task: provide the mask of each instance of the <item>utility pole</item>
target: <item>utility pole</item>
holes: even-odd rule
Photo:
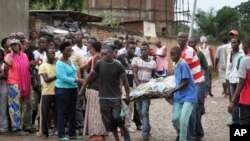
[[[196,7],[197,0],[194,0],[194,3],[192,13],[191,21],[189,33],[189,38],[193,36],[193,27],[195,15]]]

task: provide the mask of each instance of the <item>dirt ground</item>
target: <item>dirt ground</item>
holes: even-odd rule
[[[201,141],[229,141],[229,128],[226,124],[228,119],[231,116],[227,112],[227,107],[229,100],[223,97],[222,93],[222,86],[216,79],[213,83],[212,91],[215,97],[207,97],[206,102],[206,114],[202,118],[203,127],[205,132],[205,137]],[[164,99],[156,99],[152,100],[150,108],[150,123],[152,128],[151,133],[151,141],[174,141],[176,137],[176,133],[174,129],[171,121],[172,117],[172,106],[167,103]],[[13,136],[10,134],[6,134],[4,135],[0,135],[0,141],[38,141],[43,140],[34,134],[27,136]],[[140,131],[135,131],[137,132],[131,133],[131,137],[132,141],[141,141],[142,139]],[[57,140],[57,136],[51,136],[45,141],[53,141]],[[113,136],[110,134],[106,141],[114,141]],[[135,129],[135,125],[133,124],[133,128]]]

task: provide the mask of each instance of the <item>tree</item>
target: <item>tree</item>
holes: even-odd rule
[[[215,39],[217,38],[218,30],[218,26],[216,20],[216,14],[213,8],[212,8],[207,12],[206,12],[200,9],[197,10],[197,14],[195,16],[195,21],[197,25],[198,29],[196,30],[198,30],[198,34],[200,34],[200,36],[203,34],[207,36],[208,35],[212,37],[210,38],[215,38]]]
[[[247,36],[250,32],[250,26],[249,28],[250,19],[250,1],[242,3],[240,5],[235,7],[235,8],[228,7],[226,6],[220,9],[216,12],[213,8],[206,12],[202,10],[198,10],[196,16],[195,20],[198,28],[197,28],[199,36],[203,34],[210,37],[209,39],[211,40],[218,41],[223,37],[228,34],[230,30],[234,29],[238,30],[242,39]]]
[[[240,35],[243,39],[248,34],[250,33],[250,29],[249,25],[250,21],[250,1],[242,3],[238,6],[237,5],[235,9],[238,11],[239,16],[238,23]]]
[[[69,10],[80,11],[80,12],[84,10],[84,6],[85,0],[30,0],[30,9],[35,10]]]
[[[217,22],[218,30],[217,35],[217,39],[220,40],[226,35],[228,35],[228,32],[233,29],[239,29],[238,23],[239,15],[239,14],[235,8],[233,8],[225,6],[226,7],[224,7],[219,10],[218,11],[215,18],[216,18],[215,21]]]
[[[177,23],[176,27],[177,25],[177,29],[176,33],[183,32],[189,33],[187,32],[189,32],[189,28],[188,25],[187,25],[183,23]]]
[[[238,22],[238,14],[236,9],[235,8],[227,7],[226,6],[224,7],[218,11],[216,17],[216,21],[218,24],[218,28],[219,32],[217,33],[222,34],[229,33],[225,31],[228,31],[234,28],[236,29],[239,28],[237,24]]]
[[[110,28],[115,28],[115,29],[119,28],[121,22],[121,18],[117,16],[115,16],[115,14],[111,11],[106,11],[105,13],[105,17],[103,21],[104,25],[107,26],[112,27]]]

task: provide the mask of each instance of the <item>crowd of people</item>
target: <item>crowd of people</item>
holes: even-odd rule
[[[71,139],[82,140],[83,136],[87,136],[89,141],[103,141],[111,131],[115,140],[119,141],[119,131],[123,137],[125,141],[131,141],[130,132],[135,132],[131,125],[134,121],[137,130],[141,131],[143,141],[149,141],[151,129],[149,115],[150,99],[133,102],[128,98],[131,90],[141,84],[149,82],[151,78],[166,77],[170,74],[167,59],[167,49],[174,64],[173,68],[176,84],[176,88],[163,96],[167,98],[173,98],[173,110],[172,117],[173,125],[177,132],[177,141],[200,141],[204,136],[201,118],[206,113],[204,103],[207,96],[213,97],[211,86],[212,82],[212,70],[218,72],[223,88],[223,94],[231,100],[227,110],[233,115],[230,124],[249,124],[249,111],[250,97],[247,95],[250,81],[249,74],[250,63],[249,59],[250,39],[245,39],[241,45],[238,31],[232,30],[229,34],[231,38],[229,44],[227,38],[223,39],[223,45],[217,48],[215,56],[205,36],[200,37],[200,42],[199,46],[196,38],[190,37],[184,32],[178,32],[177,47],[166,47],[159,40],[153,45],[146,42],[137,43],[133,34],[129,34],[124,37],[118,36],[112,43],[99,41],[95,38],[81,32],[63,36],[51,36],[39,35],[33,30],[30,35],[30,39],[26,38],[22,32],[12,33],[1,41],[0,60],[0,133],[10,132],[14,135],[24,136],[37,131],[37,135],[46,140],[51,135],[57,135],[59,140],[66,141]],[[124,107],[128,107],[128,111],[124,111]],[[154,51],[151,50],[154,45]]]

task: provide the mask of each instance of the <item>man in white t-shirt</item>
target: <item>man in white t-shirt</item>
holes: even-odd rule
[[[226,38],[223,38],[222,42],[224,43],[218,47],[216,51],[215,60],[215,65],[217,69],[220,82],[222,83],[223,89],[223,93],[221,94],[225,94],[225,98],[227,95],[227,87],[225,75],[226,71],[226,64],[225,55],[224,51],[227,46],[228,38],[224,37]]]
[[[80,53],[83,59],[83,61],[87,60],[88,56],[88,53],[87,46],[84,45],[82,41],[83,40],[83,36],[81,32],[79,31],[77,32],[76,32],[74,36],[75,38],[75,43],[76,43],[72,48],[74,51]]]
[[[32,85],[33,83],[32,101],[33,110],[32,117],[32,121],[33,125],[35,122],[35,120],[38,110],[39,112],[38,107],[42,106],[38,103],[40,103],[41,91],[42,84],[41,80],[41,76],[38,75],[38,71],[41,65],[47,62],[47,56],[46,52],[48,48],[49,44],[49,38],[47,37],[40,37],[38,41],[38,49],[34,51],[33,52],[36,66],[35,67],[35,72],[34,70]],[[40,126],[38,134],[42,133],[42,129],[41,126]],[[40,121],[39,121],[40,123],[42,119],[40,115]]]
[[[127,34],[125,40],[126,38],[126,44],[130,42],[135,42],[135,39],[133,35],[132,34],[128,34],[128,36]],[[127,52],[126,46],[124,47],[118,51],[118,56],[122,54],[126,54]],[[135,55],[139,57],[141,56],[141,49],[138,47],[136,47],[135,51]]]
[[[87,46],[84,45],[82,41],[83,40],[83,36],[82,32],[78,31],[74,34],[75,40],[75,44],[72,48],[74,53],[72,57],[77,56],[79,53],[82,58],[82,65],[85,61],[86,63],[88,58],[88,53]],[[85,101],[84,101],[79,98],[78,98],[77,102],[76,111],[76,127],[79,131],[79,135],[82,135],[83,131],[82,132],[83,127],[83,123],[84,121],[83,116],[83,112],[85,108],[84,109],[85,105]],[[79,65],[78,68],[80,67]]]
[[[208,44],[207,45],[208,40],[207,37],[203,36],[200,37],[201,47],[200,45],[199,50],[203,53],[206,58],[208,65],[206,73],[206,85],[207,85],[206,89],[208,94],[212,97],[213,97],[212,90],[211,92],[212,88],[212,71],[215,67],[214,62],[214,58],[212,50]]]
[[[226,71],[225,75],[227,86],[228,86],[227,93],[229,96],[230,102],[231,100],[231,95],[229,85],[229,78],[230,70],[226,67]],[[226,46],[224,50],[225,55],[223,56],[225,56],[225,60],[227,60],[227,57],[231,52],[232,51],[231,40]],[[236,38],[240,37],[239,36],[239,32],[236,30],[234,29],[230,31],[229,34],[229,35],[231,39]],[[239,48],[242,49],[242,44],[241,45],[240,43]],[[228,61],[225,61],[226,65],[225,63],[226,66],[228,65],[227,62]]]
[[[240,39],[238,38],[233,38],[231,40],[232,50],[229,55],[228,53],[227,60],[227,66],[226,66],[229,73],[228,72],[228,76],[230,91],[231,95],[230,96],[230,101],[233,96],[234,92],[235,93],[238,82],[239,84],[238,69],[239,65],[241,60],[245,55],[242,49],[239,48],[240,43]],[[232,113],[232,118],[233,124],[239,124],[239,102],[235,103],[234,108],[235,109]]]

